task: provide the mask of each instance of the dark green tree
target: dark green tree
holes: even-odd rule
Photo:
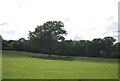
[[[105,43],[106,42],[102,39],[100,38],[96,38],[92,40],[92,46],[91,44],[92,49],[91,47],[92,53],[91,52],[92,56],[101,57],[103,56],[103,51]]]
[[[106,37],[103,39],[105,43],[104,42],[104,47],[103,52],[104,50],[104,56],[106,57],[110,57],[113,50],[112,48],[114,44],[115,40],[116,41],[113,37],[107,36],[109,37]]]
[[[63,35],[65,35],[68,33],[62,28],[64,28],[64,24],[60,21],[49,21],[43,24],[44,25],[36,26],[38,27],[34,29],[36,30],[32,32],[29,32],[29,37],[31,45],[35,47],[33,48],[36,48],[40,51],[44,51],[42,52],[46,53],[44,52],[49,53],[49,57],[51,57],[52,50],[55,45],[54,43],[57,41],[58,42],[59,41],[63,41],[65,39]]]
[[[74,46],[73,44],[74,49],[73,47],[74,53],[74,55],[81,56],[86,56],[90,54],[90,50],[89,52],[90,49],[88,48],[92,48],[89,46],[91,45],[91,41],[85,40],[77,40],[79,41],[74,41]]]
[[[30,48],[29,41],[24,39],[25,38],[21,38],[17,41],[14,41],[13,46],[14,49],[20,51],[30,51]]]
[[[71,40],[67,40],[60,42],[60,43],[59,47],[60,45],[59,51],[60,49],[60,54],[68,57],[71,55],[72,55],[73,51],[73,41]]]
[[[114,44],[112,48],[113,50],[111,56],[111,57],[116,58],[120,58],[120,42],[118,42]]]
[[[3,40],[2,38],[2,49],[6,49],[8,46],[6,40]]]
[[[85,40],[81,40],[77,41],[74,41],[74,50],[75,54],[76,54],[80,56],[85,56],[86,52],[85,51],[85,47],[86,43]]]
[[[5,49],[14,50],[13,45],[15,41],[16,40],[3,40],[2,44],[3,46],[2,45],[3,49]]]
[[[2,38],[0,34],[0,50],[2,50]]]

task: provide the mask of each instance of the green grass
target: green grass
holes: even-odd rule
[[[3,56],[2,61],[3,62],[2,69],[3,70],[2,77],[4,79],[118,79],[118,60],[116,59],[101,58],[83,57],[72,57],[68,58],[64,56],[61,57],[54,55],[50,58],[48,58],[48,55],[35,53],[22,52],[14,51],[5,51],[4,49],[2,56]]]

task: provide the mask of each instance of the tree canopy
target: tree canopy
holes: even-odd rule
[[[49,21],[43,24],[44,25],[36,26],[38,27],[34,29],[36,30],[32,32],[29,32],[29,39],[39,39],[45,41],[49,41],[47,40],[52,41],[57,41],[62,40],[63,41],[65,39],[63,35],[66,35],[68,33],[62,28],[64,28],[64,24],[60,21]]]
[[[29,34],[29,38],[32,44],[34,44],[35,41],[37,45],[36,44],[36,48],[44,49],[43,53],[44,52],[49,53],[49,56],[52,56],[50,55],[52,52],[52,48],[53,48],[55,44],[53,43],[57,43],[56,42],[65,40],[64,36],[62,36],[67,34],[67,32],[62,28],[64,28],[64,24],[60,21],[49,21],[43,24],[44,25],[36,26],[38,27],[34,29],[36,30],[32,32],[30,30]]]

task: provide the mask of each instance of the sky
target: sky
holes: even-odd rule
[[[79,40],[91,40],[95,38],[103,38],[107,36],[111,36],[118,40],[118,32],[120,32],[120,30],[118,30],[118,4],[119,0],[0,0],[0,35],[4,38],[2,39],[8,40],[12,39],[13,40],[17,40],[23,37],[23,38],[27,39],[28,37],[29,31],[34,31],[37,26],[37,25],[41,25],[46,22],[49,21],[62,21],[64,24],[64,29],[68,32],[67,36],[65,36],[66,39]]]

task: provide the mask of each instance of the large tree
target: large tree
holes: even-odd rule
[[[39,49],[39,51],[42,51],[50,54],[48,55],[51,56],[52,48],[53,48],[55,44],[54,43],[59,41],[63,41],[65,39],[64,36],[65,35],[68,33],[62,28],[64,28],[64,24],[60,21],[49,21],[43,24],[44,25],[36,26],[38,27],[34,29],[36,30],[32,32],[30,30],[29,34],[29,38],[32,45],[34,44],[35,48]]]
[[[59,49],[61,54],[67,56],[68,58],[71,54],[72,56],[73,50],[73,41],[71,40],[67,40],[60,42],[60,46],[59,44],[60,48]]]
[[[29,41],[24,39],[25,38],[21,38],[17,41],[14,41],[13,46],[14,49],[20,51],[30,51],[30,48]]]
[[[106,37],[103,39],[105,43],[104,42],[104,47],[105,57],[110,57],[111,52],[112,54],[113,49],[112,48],[114,44],[115,40],[116,41],[113,37],[107,36],[109,37]]]
[[[116,58],[120,58],[120,42],[116,42],[118,43],[115,43],[113,47],[113,51],[111,56]]]
[[[84,40],[80,40],[78,41],[74,41],[74,53],[81,56],[85,56],[86,54],[86,41]]]
[[[92,55],[98,57],[99,57],[103,56],[103,52],[102,54],[104,48],[105,42],[103,39],[99,38],[96,38],[92,40],[92,46],[91,51],[92,49]]]
[[[73,43],[74,41],[73,46],[74,53],[73,51],[74,55],[81,56],[87,56],[88,55],[89,57],[90,51],[89,47],[90,49],[91,47],[91,41],[85,40],[76,40],[78,41],[74,40]]]
[[[109,37],[104,37],[103,39],[99,38],[96,38],[92,40],[92,48],[91,48],[93,53],[91,53],[95,56],[100,57],[102,56],[106,57],[110,57],[110,55],[112,52],[113,51],[112,48],[115,41],[116,40],[112,37],[108,36]]]

